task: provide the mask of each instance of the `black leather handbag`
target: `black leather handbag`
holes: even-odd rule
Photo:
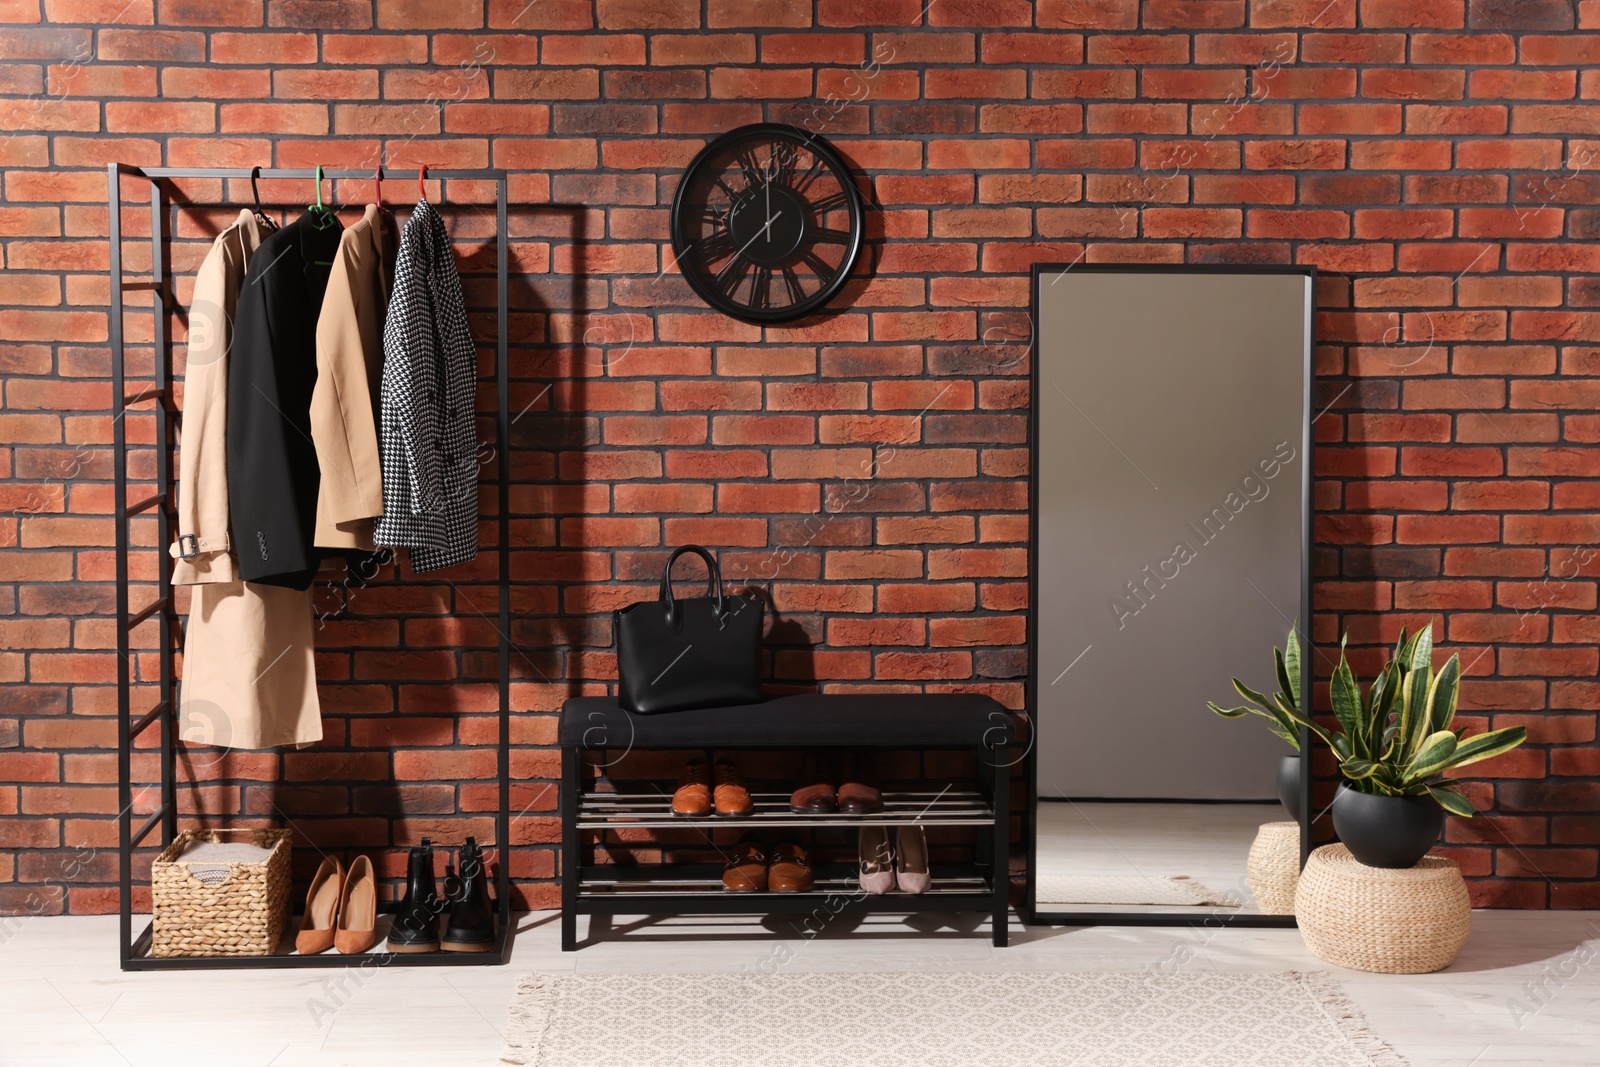
[[[689,545],[674,550],[664,567],[658,600],[635,603],[614,613],[618,646],[619,702],[628,711],[642,714],[760,702],[762,698],[760,683],[760,656],[765,604],[755,595],[724,596],[719,568],[711,554],[701,546]],[[675,600],[671,583],[671,567],[684,552],[699,555],[709,568],[706,597]]]

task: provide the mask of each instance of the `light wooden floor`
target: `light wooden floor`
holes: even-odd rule
[[[517,974],[535,970],[695,973],[771,967],[780,940],[793,956],[780,965],[789,971],[1020,970],[1332,970],[1378,1032],[1417,1067],[1600,1064],[1600,913],[1478,912],[1464,955],[1445,973],[1411,977],[1376,976],[1330,968],[1307,955],[1295,930],[1246,930],[1013,928],[1013,947],[993,949],[983,927],[956,929],[926,915],[922,937],[900,920],[885,916],[851,930],[839,922],[808,942],[779,919],[645,919],[573,954],[559,953],[556,917],[548,912],[521,917],[511,966],[491,968],[232,972],[120,973],[115,962],[115,917],[32,918],[0,924],[0,1064],[10,1067],[85,1065],[116,1067],[288,1067],[334,1065],[377,1067],[488,1065],[496,1063],[510,990]]]

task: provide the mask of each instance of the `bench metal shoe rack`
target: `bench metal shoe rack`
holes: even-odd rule
[[[568,698],[561,716],[562,950],[578,949],[577,916],[590,915],[590,943],[611,927],[612,916],[679,915],[786,915],[799,924],[865,913],[980,913],[989,919],[993,946],[1008,945],[1011,767],[1027,754],[1016,750],[1013,717],[993,699],[975,694],[904,694],[881,697],[803,694],[776,698],[761,704],[643,716],[627,713],[610,697]],[[973,782],[932,783],[883,794],[884,810],[868,815],[791,811],[788,792],[751,792],[755,811],[746,817],[686,817],[673,814],[670,784],[651,790],[633,781],[610,781],[611,789],[598,788],[632,751],[675,752],[712,761],[717,751],[816,752],[844,749],[966,752],[972,755],[977,773]],[[971,859],[964,863],[933,863],[933,883],[925,893],[870,895],[860,889],[856,862],[817,863],[815,888],[806,892],[730,893],[723,888],[721,863],[679,862],[639,863],[601,861],[601,853],[619,845],[626,852],[630,830],[685,830],[705,839],[690,850],[728,852],[714,842],[716,831],[785,836],[790,832],[914,826],[932,829],[959,827],[972,831]],[[843,709],[825,722],[815,712]],[[797,937],[817,932],[795,925]],[[660,845],[663,854],[685,846]]]

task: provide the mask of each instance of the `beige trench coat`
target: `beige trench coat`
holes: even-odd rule
[[[311,406],[312,435],[321,469],[314,544],[323,548],[374,550],[373,525],[384,509],[376,414],[381,377],[383,325],[393,280],[398,243],[393,216],[369,204],[363,217],[344,231],[317,322],[317,378]]]
[[[243,209],[235,223],[219,235],[199,269],[190,306],[180,452],[177,519],[179,539],[169,550],[174,559],[172,583],[182,585],[234,581],[236,574],[229,538],[229,519],[226,450],[227,361],[238,294],[249,258],[268,231],[251,211]]]
[[[173,585],[195,585],[187,621],[179,711],[179,736],[188,742],[240,749],[309,744],[322,738],[321,717],[314,672],[311,592],[239,582],[228,538],[229,525],[225,427],[228,359],[237,300],[248,260],[258,247],[267,229],[248,209],[217,238],[197,274],[191,308],[179,465],[178,520],[179,542],[169,548],[174,558]]]

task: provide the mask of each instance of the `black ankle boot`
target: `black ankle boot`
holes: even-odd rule
[[[439,947],[438,921],[444,906],[438,895],[433,870],[433,852],[430,839],[424,837],[421,847],[410,849],[406,891],[392,925],[387,941],[388,950],[392,952],[417,953],[438,951]]]
[[[459,872],[451,893],[451,908],[441,946],[445,951],[468,952],[488,952],[495,948],[495,924],[487,893],[487,875],[481,850],[470,836],[459,852]]]

